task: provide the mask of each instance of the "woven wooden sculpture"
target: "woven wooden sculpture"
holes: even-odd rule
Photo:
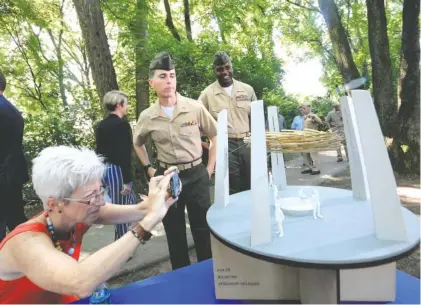
[[[324,132],[311,129],[304,129],[303,131],[289,130],[283,130],[280,132],[267,132],[266,135],[267,150],[270,152],[313,152],[330,150],[335,149],[341,144],[341,137],[331,132]],[[252,138],[248,137],[243,141],[250,144]]]

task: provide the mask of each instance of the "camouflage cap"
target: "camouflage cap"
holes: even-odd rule
[[[151,70],[157,70],[157,69],[169,71],[175,69],[175,67],[173,63],[173,61],[169,53],[164,51],[157,54],[151,62],[149,68]]]

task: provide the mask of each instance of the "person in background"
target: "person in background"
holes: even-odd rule
[[[318,129],[319,124],[320,125],[324,123],[321,120],[316,114],[312,113],[310,103],[306,102],[301,105],[301,113],[304,114],[304,129]],[[314,161],[314,157],[316,153],[303,153],[304,165],[305,165],[304,170],[300,173],[304,174],[308,174],[315,175],[320,174],[320,170],[316,167]]]
[[[9,231],[13,230],[17,225],[26,221],[27,219],[24,212],[24,204],[22,190],[24,185],[29,179],[28,169],[23,149],[24,119],[16,107],[5,98],[4,93],[7,84],[5,76],[0,71],[0,241],[6,236],[6,226]]]
[[[300,115],[294,117],[293,121],[291,125],[291,129],[294,130],[303,130],[304,126],[304,116],[302,107],[300,105],[299,109]]]
[[[284,128],[285,130],[285,120],[284,116],[280,114],[279,109],[277,106],[278,121],[279,131],[282,131]],[[271,156],[271,152],[267,152],[267,160],[268,172],[272,172]],[[265,114],[265,131],[268,132],[269,132],[269,126],[267,116],[268,118],[267,109],[266,107],[265,111],[264,116]],[[286,169],[286,166],[285,167]]]
[[[189,252],[186,233],[185,208],[187,208],[191,231],[193,236],[198,261],[203,261],[212,257],[209,228],[207,224],[206,215],[211,203],[209,187],[210,179],[215,167],[217,130],[216,122],[202,104],[197,101],[181,96],[176,90],[176,71],[171,57],[166,51],[157,54],[150,64],[150,76],[149,83],[156,92],[158,97],[157,101],[141,113],[134,131],[133,139],[135,150],[149,177],[162,174],[166,169],[175,166],[180,170],[179,176],[183,184],[183,190],[176,206],[171,207],[163,220],[163,224],[165,229],[172,268],[174,270],[190,264]],[[158,158],[158,169],[153,168],[151,164],[144,144],[150,136],[156,147]],[[209,138],[210,143],[207,167],[202,162],[202,154],[201,133]]]
[[[138,246],[148,242],[152,235],[150,231],[160,222],[177,198],[173,199],[168,191],[170,180],[174,173],[174,167],[167,170],[163,175],[151,179],[149,186],[149,194],[141,203],[134,205],[117,205],[105,203],[103,190],[101,184],[105,169],[103,159],[87,148],[80,149],[63,146],[45,148],[33,161],[32,180],[35,192],[42,202],[44,211],[14,229],[0,244],[0,304],[60,304],[69,303],[90,296],[96,288],[118,272]],[[108,224],[113,225],[119,223],[136,223],[121,238],[93,253],[82,261],[79,261],[83,236],[92,224]]]
[[[278,115],[279,129],[280,131],[284,129],[285,129],[285,119],[283,115],[279,112],[278,111]]]
[[[299,131],[304,129],[304,118],[303,109],[301,106],[298,108],[300,115],[294,117],[293,121],[291,125],[291,129]],[[303,161],[302,168],[305,168],[306,166],[305,162],[304,161],[304,155],[302,152]]]
[[[340,137],[342,141],[342,144],[344,147],[346,155],[347,157],[347,149],[345,136],[344,132],[344,128],[343,119],[341,111],[340,106],[339,104],[335,104],[332,109],[327,115],[325,120],[327,124],[331,129],[334,133]],[[341,145],[337,148],[337,162],[342,162],[343,160]]]
[[[126,94],[120,91],[114,90],[105,94],[102,102],[110,114],[98,124],[96,131],[96,153],[104,157],[106,164],[106,168],[104,178],[104,184],[107,188],[106,196],[109,196],[109,200],[115,204],[127,205],[137,203],[133,189],[131,163],[131,153],[133,148],[132,139],[132,131],[128,121],[124,119],[127,115],[128,103],[128,98]],[[123,223],[115,225],[115,241],[127,232],[130,225],[129,223]]]
[[[244,138],[250,135],[250,122],[251,102],[257,100],[254,90],[250,85],[243,83],[233,78],[233,67],[230,57],[224,52],[217,52],[214,58],[213,65],[213,70],[217,80],[204,89],[199,98],[200,100],[216,121],[219,113],[222,109],[227,109],[228,115],[228,138],[229,160],[229,178],[230,194],[234,194],[243,191],[250,190],[251,178],[251,155],[250,146],[244,144]]]
[[[279,131],[285,129],[285,119],[283,115],[279,113],[279,109],[277,106],[278,120]],[[267,113],[265,113],[265,128],[268,132],[269,128],[267,117]]]

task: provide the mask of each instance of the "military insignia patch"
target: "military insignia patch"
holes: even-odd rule
[[[249,101],[249,100],[248,96],[244,94],[241,94],[236,96],[236,101]]]
[[[181,127],[192,126],[197,125],[197,121],[192,120],[190,121],[184,122],[180,125]]]

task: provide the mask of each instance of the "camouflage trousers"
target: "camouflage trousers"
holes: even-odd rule
[[[348,155],[346,141],[344,130],[343,128],[332,128],[332,132],[333,132],[341,138],[341,145],[337,149],[337,155],[338,159],[343,159],[342,149],[342,145],[344,146],[345,154],[346,157],[348,157]]]

